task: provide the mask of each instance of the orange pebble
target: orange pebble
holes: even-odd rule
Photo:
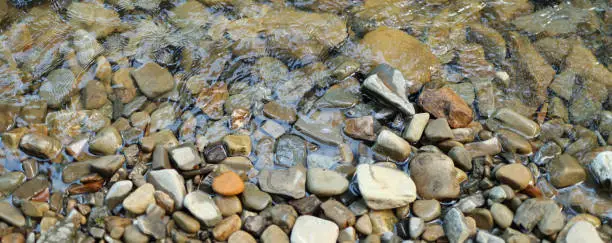
[[[227,171],[218,176],[214,178],[212,185],[212,189],[217,193],[221,195],[228,196],[238,195],[244,191],[244,183],[238,174],[232,171]]]

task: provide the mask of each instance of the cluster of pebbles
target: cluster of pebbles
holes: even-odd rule
[[[595,243],[612,241],[612,97],[612,75],[608,69],[612,15],[608,2],[503,0],[485,1],[318,0],[314,1],[195,0],[163,2],[159,0],[57,1],[50,3],[0,0],[0,149],[0,236],[2,242],[227,242],[231,243],[436,242],[522,242]]]

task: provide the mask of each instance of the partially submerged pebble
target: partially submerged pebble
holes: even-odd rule
[[[395,208],[407,205],[416,199],[416,192],[417,190],[411,178],[407,176],[404,172],[397,170],[374,165],[363,164],[358,166],[356,173],[359,189],[369,208],[380,210]]]

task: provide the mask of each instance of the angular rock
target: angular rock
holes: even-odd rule
[[[375,141],[376,135],[374,129],[374,120],[373,116],[365,116],[357,118],[350,118],[345,121],[344,132],[347,136],[358,139],[369,141]]]
[[[378,210],[395,208],[407,205],[416,199],[416,189],[412,180],[402,171],[384,167],[365,164],[362,164],[358,166],[355,174],[357,178],[360,191],[369,208]]]
[[[179,169],[184,170],[191,170],[202,163],[202,159],[199,154],[195,148],[192,144],[183,144],[183,145],[173,148],[168,151],[170,157]]]
[[[329,219],[333,221],[337,224],[339,228],[344,228],[355,225],[356,218],[354,214],[350,210],[350,209],[345,206],[341,203],[335,200],[329,200],[320,205],[322,210],[323,210],[323,214]]]
[[[223,138],[223,141],[228,151],[230,157],[231,156],[249,156],[251,152],[252,148],[251,141],[250,137],[246,135],[228,135]]]
[[[20,148],[28,154],[39,157],[43,159],[53,159],[58,156],[62,149],[62,144],[57,139],[47,136],[42,135],[35,133],[30,133],[23,136],[20,142]]]
[[[115,154],[118,149],[123,145],[123,140],[121,136],[116,128],[112,126],[107,126],[98,132],[89,142],[89,148],[91,152],[98,154],[106,155],[110,155]]]
[[[23,215],[20,210],[14,207],[10,204],[10,203],[2,201],[4,202],[0,202],[0,219],[1,219],[5,222],[17,227],[21,227],[25,226],[25,219]]]
[[[470,233],[468,226],[465,221],[463,214],[458,209],[454,208],[448,211],[444,217],[444,231],[447,237],[451,243],[458,243],[466,241],[469,237]]]
[[[280,227],[284,232],[289,233],[294,226],[296,219],[298,215],[294,208],[292,206],[285,204],[280,204],[270,207],[263,211],[260,215],[265,218],[268,223],[274,224]]]
[[[149,204],[155,204],[154,192],[155,192],[154,186],[148,183],[139,187],[133,192],[123,200],[123,207],[128,211],[135,214],[141,214],[145,212]]]
[[[284,170],[271,170],[265,169],[261,171],[258,176],[259,185],[262,190],[269,193],[285,195],[297,199],[305,196],[306,178],[304,168],[297,166]]]
[[[123,181],[116,182],[109,190],[105,197],[104,201],[107,206],[112,209],[113,208],[124,200],[129,194],[133,186],[133,183],[129,180],[121,180]]]
[[[96,172],[103,176],[107,177],[111,177],[118,169],[122,167],[125,161],[125,156],[121,155],[108,155],[110,156],[105,156],[92,160],[81,163],[87,163],[91,166],[91,171]]]
[[[425,137],[430,141],[434,142],[438,142],[454,138],[454,136],[446,118],[438,118],[440,119],[430,120],[425,129]]]
[[[603,188],[608,189],[612,188],[612,152],[608,151],[600,152],[595,158],[589,165],[589,170],[597,183]]]
[[[165,69],[157,64],[153,62],[149,62],[136,69],[131,71],[131,74],[135,80],[139,88],[143,94],[152,99],[170,91],[174,86],[174,79],[168,70]]]
[[[275,164],[285,167],[290,167],[298,165],[306,165],[306,158],[307,154],[306,147],[306,141],[299,136],[290,134],[287,134],[280,137],[277,141],[275,145]]]
[[[419,141],[428,123],[429,119],[429,113],[418,113],[413,116],[408,125],[405,129],[403,135],[404,138],[408,141],[414,143]]]
[[[444,87],[436,90],[427,89],[422,92],[419,97],[419,105],[426,111],[430,113],[437,118],[447,118],[449,125],[453,128],[457,128],[466,127],[473,119],[473,112],[469,105],[458,95],[451,89],[447,87]]]
[[[186,190],[184,180],[182,176],[174,169],[164,169],[162,170],[150,171],[147,177],[147,182],[152,184],[156,189],[164,192],[168,194],[174,201],[175,208],[180,210],[183,206],[183,202],[186,194]]]
[[[415,110],[413,104],[406,98],[406,94],[398,94],[394,92],[379,78],[377,74],[370,75],[363,83],[362,86],[365,91],[372,93],[376,97],[388,104],[390,106],[399,110],[407,116],[411,116],[415,114]]]

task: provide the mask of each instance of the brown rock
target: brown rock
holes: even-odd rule
[[[218,82],[209,87],[204,88],[199,94],[197,99],[196,104],[204,113],[211,117],[215,119],[220,119],[224,114],[223,107],[225,103],[229,96],[227,84],[223,82]]]
[[[363,116],[365,117],[354,118],[350,118],[345,121],[344,133],[350,137],[354,138],[368,141],[372,141],[376,140],[376,134],[374,130],[374,118],[371,116]]]
[[[121,102],[125,104],[131,102],[135,98],[137,90],[131,77],[130,73],[132,69],[128,68],[121,68],[114,73],[112,79],[112,86],[117,96]]]
[[[529,169],[523,165],[518,163],[511,164],[505,165],[498,169],[495,173],[496,178],[502,183],[506,184],[514,189],[519,190],[525,189],[532,181],[532,175]]]
[[[453,161],[447,156],[441,153],[426,152],[417,154],[410,163],[411,176],[416,186],[418,195],[425,199],[447,200],[457,198],[460,193],[460,187],[456,178],[457,176],[457,170],[455,169]]]
[[[419,97],[419,105],[423,107],[424,110],[430,113],[437,118],[447,118],[449,125],[453,128],[465,127],[473,120],[473,113],[471,109],[465,101],[451,89],[447,87],[444,87],[436,90],[432,89],[424,90]]]
[[[213,190],[217,193],[226,196],[232,196],[237,195],[243,192],[245,187],[243,182],[239,175],[232,171],[228,171],[214,178],[212,185]]]
[[[368,33],[363,37],[360,43],[365,48],[362,54],[366,60],[371,60],[372,67],[385,63],[400,70],[404,76],[406,80],[411,80],[421,84],[429,82],[431,77],[431,70],[438,62],[435,56],[431,53],[430,48],[425,45],[415,38],[400,30],[394,29],[387,27],[380,27]]]
[[[216,225],[212,231],[214,238],[219,241],[224,241],[228,239],[232,234],[240,229],[242,222],[239,216],[237,215],[233,215],[224,219]]]
[[[263,110],[264,114],[268,117],[274,119],[288,122],[289,123],[294,123],[297,119],[297,113],[295,109],[291,107],[277,103],[276,101],[272,101],[265,104]]]

